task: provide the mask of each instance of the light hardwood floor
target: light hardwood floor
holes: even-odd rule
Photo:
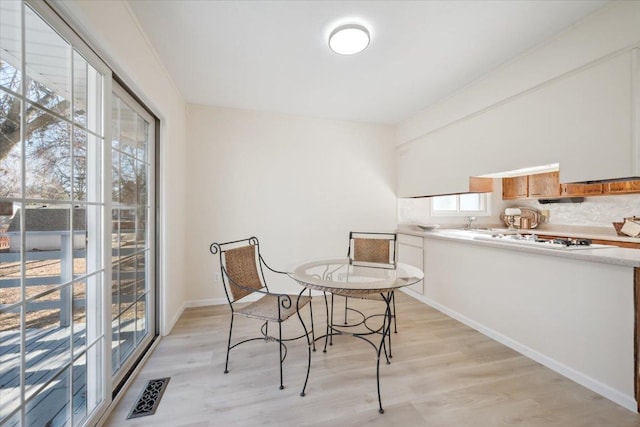
[[[331,426],[381,425],[416,426],[640,426],[640,415],[629,411],[400,292],[396,296],[399,332],[393,335],[393,357],[391,365],[381,364],[382,403],[386,413],[378,414],[375,375],[375,353],[370,345],[348,336],[335,337],[333,346],[324,354],[321,345],[312,356],[311,373],[306,397],[299,396],[306,368],[306,344],[300,340],[290,345],[284,367],[285,390],[278,390],[277,345],[260,341],[244,344],[231,351],[229,374],[223,374],[229,314],[227,305],[187,309],[170,335],[164,338],[106,422],[106,426],[242,426],[263,425],[296,426],[308,425]],[[148,379],[172,377],[155,415],[129,420],[125,419]],[[260,323],[249,319],[237,318],[234,327],[234,337],[249,336]],[[316,331],[325,323],[324,304],[318,296],[313,298]],[[286,322],[288,333],[298,332],[299,324],[295,317]],[[379,308],[381,304],[371,301],[357,301],[358,307]]]

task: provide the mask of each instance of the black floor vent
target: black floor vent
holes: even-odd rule
[[[128,419],[151,415],[155,413],[163,394],[166,389],[170,378],[163,378],[161,379],[149,380],[132,409],[127,418]]]

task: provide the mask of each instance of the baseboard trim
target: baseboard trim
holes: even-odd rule
[[[226,298],[208,298],[206,299],[190,300],[186,301],[186,308],[190,308],[208,306],[217,305],[228,304]]]
[[[161,332],[161,336],[165,336],[169,335],[171,331],[183,313],[186,307],[186,303],[184,301],[174,316],[170,321],[169,323],[165,325],[165,327]]]
[[[623,393],[586,375],[516,341],[465,316],[437,302],[415,292],[409,289],[402,289],[406,294],[426,304],[448,316],[470,327],[537,362],[554,371],[591,390],[627,409],[633,412],[637,412],[637,405],[634,397]]]

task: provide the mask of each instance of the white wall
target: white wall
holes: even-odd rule
[[[468,188],[468,176],[499,172],[531,166],[560,163],[561,180],[565,182],[623,177],[638,173],[638,140],[639,80],[637,44],[640,40],[640,1],[612,3],[551,40],[508,63],[438,104],[406,120],[398,126],[398,192],[401,197],[440,194],[464,191]]]
[[[267,261],[275,268],[287,269],[299,262],[318,257],[346,256],[349,230],[395,230],[396,212],[394,154],[394,131],[392,127],[223,108],[188,105],[187,135],[187,205],[190,209],[187,227],[187,280],[189,284],[187,299],[191,305],[223,302],[224,295],[221,283],[213,283],[213,272],[218,270],[217,258],[208,252],[209,244],[257,236]]]
[[[185,278],[185,250],[187,243],[184,238],[186,218],[185,199],[185,102],[154,52],[126,2],[113,0],[102,1],[62,0],[57,5],[72,24],[116,73],[161,120],[160,139],[160,245],[159,264],[161,293],[160,326],[162,335],[168,334],[184,307],[186,283]]]

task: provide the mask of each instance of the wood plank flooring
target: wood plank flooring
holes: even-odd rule
[[[300,340],[290,344],[284,367],[285,390],[279,390],[277,343],[259,341],[241,345],[231,351],[229,373],[223,374],[230,308],[223,306],[194,308],[186,310],[171,334],[163,339],[105,424],[109,426],[249,426],[256,425],[301,426],[359,426],[363,425],[436,426],[640,426],[640,415],[631,412],[400,292],[396,296],[399,333],[392,334],[393,358],[390,366],[381,362],[381,386],[384,414],[378,414],[375,374],[375,353],[370,345],[348,336],[334,337],[334,344],[323,354],[321,344],[312,356],[312,366],[306,397],[300,396],[306,368],[307,344]],[[131,420],[125,419],[148,379],[172,377],[155,415]],[[237,317],[234,327],[234,338],[253,336],[260,322]],[[313,303],[317,335],[325,323],[324,302],[316,296]],[[379,302],[350,300],[350,305],[377,310],[382,306]],[[295,333],[301,330],[298,320],[292,317],[285,324],[285,332]]]

